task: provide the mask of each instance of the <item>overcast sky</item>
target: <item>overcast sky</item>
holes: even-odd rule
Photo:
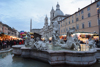
[[[76,12],[77,10],[78,12],[78,8],[82,8],[90,4],[92,2],[90,1],[94,2],[94,0],[0,0],[0,22],[1,20],[3,24],[4,23],[10,26],[11,27],[13,27],[19,31],[23,30],[25,31],[29,31],[30,29],[30,20],[32,17],[32,28],[35,29],[33,28],[37,29],[42,28],[44,24],[44,19],[47,14],[48,18],[50,18],[50,12],[52,8],[52,6],[55,10],[56,8],[57,1],[59,3],[61,11],[65,14],[72,14]]]

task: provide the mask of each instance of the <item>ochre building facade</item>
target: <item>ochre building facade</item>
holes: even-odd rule
[[[100,1],[98,1],[100,0],[96,1],[90,4],[82,9],[80,9],[76,12],[68,17],[67,17],[61,21],[60,22],[60,35],[62,35],[66,34],[67,30],[69,30],[69,28],[75,27],[76,28],[76,32],[92,32],[97,31],[95,32],[99,33],[98,22],[98,14],[97,10],[98,12],[97,8],[100,7]],[[100,16],[100,8],[99,10],[99,18]],[[100,22],[100,19],[99,20]]]

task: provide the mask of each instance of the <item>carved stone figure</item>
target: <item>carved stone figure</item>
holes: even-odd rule
[[[31,38],[29,42],[29,45],[33,45],[35,43],[34,39]]]
[[[42,41],[40,41],[40,40],[37,36],[36,41],[32,46],[31,48],[33,49],[42,50],[47,50],[48,46],[47,48],[47,43]]]
[[[32,46],[35,42],[33,38],[32,40],[30,33],[26,33],[27,37],[27,39],[25,41],[25,46],[30,47],[31,47],[31,44]]]
[[[72,34],[75,32],[75,28],[70,28],[69,32],[67,29],[67,41],[63,46],[62,44],[62,48],[73,49],[75,48],[75,50],[78,50],[78,46],[77,48],[78,45],[81,50],[80,42],[79,42],[76,34],[73,38],[71,35]]]
[[[91,36],[88,41],[88,45],[90,46],[90,49],[92,49],[96,47],[95,44],[96,44],[94,40],[92,40]]]
[[[31,39],[31,35],[28,33],[26,33],[27,37],[27,39],[25,41],[25,45],[29,45],[30,39]]]
[[[61,46],[60,47],[65,44],[64,40],[62,39],[60,39],[62,40],[58,39],[55,45],[57,46]]]
[[[52,39],[53,45],[55,46],[57,42],[58,39],[59,41],[59,22],[55,21],[53,21],[52,24],[53,28]]]
[[[49,38],[46,34],[45,42],[48,42],[49,40]]]
[[[73,38],[75,42],[76,45],[80,47],[78,48],[81,49],[80,42],[78,39],[78,38],[76,34]]]

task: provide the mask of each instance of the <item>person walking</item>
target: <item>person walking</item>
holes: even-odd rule
[[[98,39],[96,39],[95,42],[96,42],[96,46],[99,47],[98,44]]]
[[[7,41],[5,39],[4,44],[4,48],[7,48]]]
[[[22,44],[24,44],[24,41],[22,39]]]
[[[12,47],[13,43],[12,39],[11,41],[10,39],[10,47]]]
[[[22,44],[20,39],[19,44],[20,46]]]
[[[0,39],[0,51],[2,48],[2,43]]]

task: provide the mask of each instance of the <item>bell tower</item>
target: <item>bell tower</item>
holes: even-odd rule
[[[57,1],[56,10],[60,10],[60,5],[58,3]]]
[[[50,25],[52,21],[52,20],[54,17],[54,12],[55,12],[53,8],[53,6],[50,13]]]
[[[48,18],[46,14],[45,20],[45,24],[43,25],[48,26]]]

